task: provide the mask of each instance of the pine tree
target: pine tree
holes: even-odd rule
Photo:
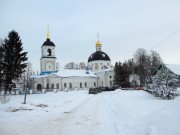
[[[0,41],[0,91],[2,89],[3,79],[3,68],[2,64],[3,60],[3,43],[4,42]]]
[[[121,86],[121,83],[123,79],[123,75],[121,74],[123,74],[122,67],[122,63],[121,62],[117,62],[115,63],[114,72],[114,84],[120,86]]]
[[[121,81],[121,87],[130,87],[129,78],[129,76],[131,73],[130,69],[127,63],[128,62],[124,62],[122,65],[121,78],[122,78]]]
[[[114,72],[114,85],[119,85],[119,67],[118,62],[115,63]]]
[[[3,42],[3,60],[2,64],[3,68],[4,81],[3,81],[5,89],[5,91],[10,90],[11,88],[12,83],[13,85],[13,80],[15,80],[19,78],[21,74],[26,70],[24,70],[26,67],[26,62],[28,58],[27,57],[27,52],[23,52],[22,42],[21,41],[20,37],[17,32],[13,30],[8,34],[8,38],[5,38]]]

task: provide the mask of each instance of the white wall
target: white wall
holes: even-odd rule
[[[62,78],[62,89],[64,89],[65,87],[64,88],[64,83],[66,83],[66,89],[67,88],[70,89],[76,89],[74,88],[82,89],[86,88],[85,86],[85,82],[87,84],[87,88],[93,87],[94,87],[94,83],[96,83],[97,86],[97,82],[98,78],[83,77],[71,77],[69,78]],[[70,88],[70,82],[72,84],[72,88]],[[80,83],[82,83],[82,88],[80,88]]]
[[[98,78],[84,77],[77,77],[63,78],[52,76],[46,76],[48,77],[34,78],[34,88],[36,92],[37,90],[37,85],[40,84],[41,84],[42,89],[46,89],[47,82],[49,85],[51,91],[51,85],[54,84],[54,88],[57,89],[56,84],[58,83],[59,85],[59,89],[57,90],[63,90],[65,89],[64,84],[65,82],[66,84],[66,88],[70,90],[75,90],[75,88],[82,89],[93,87],[94,87],[94,83],[96,83],[96,87],[98,83]],[[82,83],[82,88],[80,88],[80,83]],[[70,88],[70,83],[72,84],[72,88]],[[87,85],[87,87],[85,87],[85,82]]]
[[[41,58],[41,72],[46,71],[55,71],[56,69],[56,58]],[[49,68],[49,66],[50,66],[50,67]]]
[[[55,47],[53,46],[42,46],[41,48],[42,52],[41,56],[43,57],[44,56],[48,56],[48,49],[51,49],[51,57],[55,57]]]
[[[110,82],[111,80],[111,85],[113,85],[114,72],[113,68],[112,70],[99,72],[95,73],[99,76],[98,82],[98,86],[110,86]]]
[[[54,58],[55,56],[55,47],[53,46],[43,46],[41,47],[42,55],[40,62],[41,72],[48,71],[55,71],[56,69],[56,58]],[[51,49],[51,56],[48,56],[48,49]],[[42,58],[44,57],[49,57],[47,58]]]
[[[104,69],[101,68],[104,66],[105,66],[109,69],[111,66],[111,61],[99,60],[95,61],[88,62],[88,64],[87,64],[90,69],[92,68],[92,71],[95,72],[103,71]],[[98,67],[98,69],[96,69],[96,64]]]

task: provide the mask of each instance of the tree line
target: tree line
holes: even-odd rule
[[[72,62],[69,63],[64,66],[64,69],[70,69],[81,70],[85,70],[86,68],[86,64],[87,63],[83,62],[78,63]]]
[[[15,83],[14,82],[20,78],[25,71],[25,70],[27,66],[27,61],[28,59],[27,54],[28,53],[23,50],[23,44],[18,33],[14,30],[13,30],[8,34],[7,39],[5,36],[4,40],[1,40],[0,45],[0,89],[2,89],[6,91],[4,92],[10,91]]]
[[[157,51],[152,50],[149,52],[146,50],[142,48],[139,48],[135,53],[133,56],[133,58],[127,60],[122,63],[121,62],[117,62],[115,63],[114,72],[114,84],[123,87],[130,87],[133,85],[137,85],[136,79],[135,78],[131,84],[129,81],[129,76],[132,75],[137,74],[139,77],[140,82],[140,86],[144,86],[146,83],[151,81],[151,77],[153,73],[157,68],[159,65],[163,63],[159,53],[155,52]]]

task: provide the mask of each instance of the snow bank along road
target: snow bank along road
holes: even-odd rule
[[[0,135],[8,135],[12,134],[17,135],[34,135],[38,134],[49,135],[180,135],[180,96],[174,100],[163,100],[154,97],[143,91],[127,91],[117,90],[112,92],[105,92],[95,95],[89,95],[87,91],[79,91],[65,92],[51,93],[35,95],[28,95],[28,104],[24,105],[20,103],[23,101],[23,96],[13,96],[8,104],[0,105]],[[32,111],[28,111],[22,110],[15,112],[9,112],[15,108],[23,108],[29,109],[33,109]],[[49,106],[44,108],[34,106],[39,104],[45,104]]]

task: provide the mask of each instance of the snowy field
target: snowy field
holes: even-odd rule
[[[178,97],[174,100],[163,100],[155,97],[143,91],[127,91],[118,90],[111,92],[105,92],[95,95],[89,95],[87,91],[76,91],[52,93],[29,95],[27,97],[27,105],[22,104],[24,96],[22,95],[17,95],[11,96],[10,102],[6,104],[0,104],[0,135],[180,135],[180,97]],[[48,107],[44,106],[38,107],[39,103],[40,104],[48,105]]]

